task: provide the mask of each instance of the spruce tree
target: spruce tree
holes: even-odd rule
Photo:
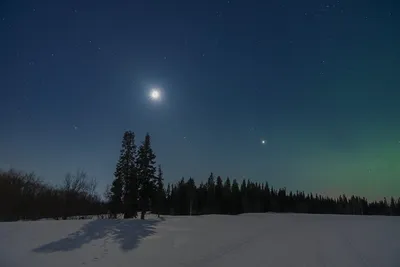
[[[197,192],[196,197],[197,195],[197,213],[200,214],[206,214],[207,212],[207,186],[202,182],[201,182],[196,190]]]
[[[177,185],[176,190],[176,195],[177,201],[176,210],[177,214],[182,215],[188,215],[189,213],[189,204],[188,206],[189,201],[187,187],[188,187],[185,181],[185,179],[183,176]]]
[[[189,178],[189,179],[186,184],[186,188],[189,201],[189,215],[192,215],[193,213],[193,208],[195,199],[196,187],[195,182],[193,178]]]
[[[163,205],[165,198],[164,186],[163,181],[164,180],[163,175],[162,169],[160,164],[158,167],[158,173],[156,183],[156,204],[157,214],[159,218],[160,216],[160,214],[163,209]]]
[[[215,210],[218,214],[222,213],[223,192],[223,182],[221,177],[219,175],[216,180],[215,193]]]
[[[400,216],[400,198],[398,198],[396,205],[396,216]]]
[[[213,214],[215,211],[215,186],[214,175],[215,174],[211,173],[207,181],[207,211],[209,214]]]
[[[270,211],[270,190],[268,182],[266,182],[264,186],[263,195],[263,199],[264,207],[263,212],[267,212]]]
[[[246,213],[247,212],[249,211],[248,196],[248,189],[246,184],[246,180],[242,180],[242,183],[240,189],[242,205],[242,212]]]
[[[234,179],[232,183],[232,213],[235,214],[239,214],[243,212],[242,202],[241,195],[242,193],[239,188],[239,185],[236,179]]]
[[[122,147],[120,153],[120,157],[117,163],[116,170],[114,174],[116,180],[118,180],[116,183],[117,189],[120,184],[123,189],[123,194],[122,198],[123,202],[123,206],[124,218],[131,218],[137,216],[137,176],[135,164],[136,153],[135,138],[135,134],[131,131],[125,131],[122,142]]]
[[[119,213],[122,212],[123,204],[122,200],[123,194],[123,186],[122,179],[120,178],[115,178],[110,189],[109,195],[110,197],[109,202],[110,200],[109,205],[110,214],[112,218],[116,218]]]
[[[137,158],[136,163],[138,178],[138,189],[139,194],[141,215],[141,219],[145,219],[145,214],[149,207],[149,202],[150,198],[154,195],[155,190],[156,172],[155,161],[156,157],[151,147],[150,135],[147,133],[144,141],[138,150],[138,154]]]
[[[229,177],[228,177],[225,182],[223,188],[223,194],[222,209],[222,213],[225,214],[231,214],[232,212],[232,204],[231,206],[232,200],[231,196],[232,192],[231,183]]]
[[[166,194],[165,198],[166,198],[165,208],[165,212],[168,214],[171,214],[171,186],[169,182],[167,185],[167,186],[165,194]]]

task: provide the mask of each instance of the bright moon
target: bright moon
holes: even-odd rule
[[[153,100],[159,100],[161,96],[160,91],[157,89],[152,89],[150,93],[150,98]]]
[[[266,141],[264,140],[261,141],[262,144],[266,144]]]

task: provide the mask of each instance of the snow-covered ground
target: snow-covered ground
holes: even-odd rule
[[[147,266],[209,266],[224,267],[247,266],[278,267],[282,266],[309,267],[368,267],[400,267],[400,218],[392,217],[376,217],[288,214],[245,214],[237,216],[222,216],[214,215],[194,217],[166,217],[162,220],[152,217],[147,220],[87,220],[20,222],[0,223],[0,267],[27,266],[31,267],[94,266],[98,267]]]

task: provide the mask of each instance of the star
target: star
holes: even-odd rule
[[[267,142],[266,140],[261,140],[261,144],[265,145]]]

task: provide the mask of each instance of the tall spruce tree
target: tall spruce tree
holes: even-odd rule
[[[117,163],[116,170],[114,174],[115,178],[115,191],[119,193],[119,187],[122,187],[123,192],[122,196],[123,206],[124,218],[131,218],[137,216],[137,194],[137,173],[135,163],[136,155],[135,136],[132,131],[125,131],[122,142],[122,147],[120,153],[120,157]],[[114,189],[114,182],[113,187]]]
[[[196,192],[196,187],[194,179],[191,176],[187,182],[186,187],[188,192],[189,206],[189,215],[191,216],[193,213],[193,208],[195,200]]]
[[[155,189],[156,173],[155,161],[156,157],[151,147],[151,142],[150,135],[147,133],[143,142],[138,151],[138,154],[136,162],[138,182],[139,187],[138,188],[140,203],[141,219],[145,219],[145,214],[149,207],[149,202],[151,197],[154,196]]]
[[[232,191],[230,179],[228,176],[227,179],[225,181],[223,188],[223,196],[222,209],[222,213],[225,214],[231,214],[232,212],[232,204],[231,206],[232,200]]]
[[[123,212],[123,203],[122,199],[123,195],[123,185],[122,178],[117,178],[117,176],[114,180],[110,189],[109,196],[110,197],[109,202],[109,210],[111,217],[115,219],[119,213]]]
[[[215,205],[214,203],[215,208],[215,212],[218,214],[222,213],[223,195],[223,182],[221,177],[219,175],[216,180],[215,191]]]
[[[207,212],[211,214],[215,213],[215,182],[214,175],[211,171],[211,173],[207,181],[206,188],[207,186]]]
[[[242,205],[243,212],[245,213],[249,211],[248,196],[248,189],[246,184],[246,180],[243,179],[241,185],[240,189]]]
[[[161,165],[158,165],[158,173],[156,183],[156,201],[155,199],[156,204],[156,208],[158,217],[160,217],[160,213],[164,210],[163,204],[166,196],[164,189],[164,185],[163,180],[164,180],[163,176],[163,172],[161,168]]]
[[[240,191],[239,185],[236,179],[234,179],[232,183],[232,213],[235,214],[239,214],[243,212],[243,208],[241,196],[244,193]]]

